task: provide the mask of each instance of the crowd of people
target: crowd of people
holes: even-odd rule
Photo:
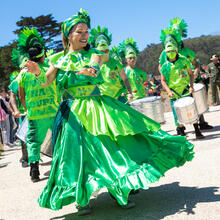
[[[36,182],[40,180],[39,162],[41,149],[46,140],[50,140],[48,147],[52,148],[52,163],[49,179],[43,191],[38,199],[38,203],[42,207],[58,210],[66,205],[76,202],[79,215],[86,215],[92,212],[89,202],[93,193],[105,186],[113,199],[123,208],[131,208],[135,206],[134,202],[130,201],[129,195],[138,192],[138,188],[148,189],[150,184],[158,180],[169,169],[183,165],[194,158],[193,145],[186,140],[185,127],[179,123],[172,103],[184,93],[189,96],[194,92],[193,83],[201,71],[200,65],[195,58],[195,53],[184,46],[182,40],[186,33],[186,23],[181,19],[173,19],[169,28],[162,30],[161,35],[164,50],[161,54],[159,64],[159,70],[161,74],[161,82],[152,74],[148,74],[136,67],[136,63],[139,51],[136,42],[132,39],[126,39],[116,47],[110,49],[112,38],[106,27],[98,27],[90,30],[90,18],[87,12],[81,9],[78,13],[64,21],[61,28],[64,51],[46,56],[44,40],[35,29],[25,28],[18,37],[17,49],[13,50],[12,61],[21,71],[15,75],[9,87],[11,93],[9,98],[2,89],[0,96],[2,117],[1,121],[2,139],[4,144],[12,145],[15,140],[15,129],[24,122],[25,116],[28,122],[27,135],[24,140],[20,140],[22,151],[21,163],[23,167],[30,166],[30,176],[32,181]],[[151,96],[160,96],[162,85],[170,99],[177,129],[178,136],[173,136],[163,131],[158,123],[130,107],[129,102]],[[202,114],[198,121],[194,123],[196,139],[204,138],[200,130],[213,128],[205,120]],[[212,60],[214,64],[207,65],[211,75],[211,82],[218,86],[220,77],[218,68],[213,55]],[[212,80],[215,71],[216,77]]]

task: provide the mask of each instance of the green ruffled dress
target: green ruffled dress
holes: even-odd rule
[[[66,56],[62,53],[54,55],[51,59],[52,64],[59,69],[57,77],[57,82],[60,87],[67,90],[75,98],[72,100],[64,101],[59,108],[55,121],[53,137],[54,149],[53,157],[50,175],[48,182],[38,200],[40,206],[56,210],[60,209],[64,206],[76,202],[81,206],[86,206],[89,202],[92,193],[102,188],[106,187],[111,194],[115,197],[118,203],[122,205],[127,204],[129,194],[132,189],[148,189],[150,184],[156,181],[163,176],[166,171],[172,168],[181,166],[187,161],[191,161],[193,157],[193,145],[185,140],[187,138],[180,136],[172,136],[160,129],[161,125],[126,105],[108,96],[100,96],[97,89],[97,84],[102,83],[100,75],[97,78],[75,74],[84,67],[88,67],[91,57],[98,52],[92,49],[88,51],[69,52]]]

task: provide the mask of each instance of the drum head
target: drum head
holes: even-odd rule
[[[182,98],[181,98],[177,100],[174,102],[174,106],[175,108],[179,108],[187,106],[192,104],[196,101],[194,101],[194,98],[190,97],[184,97]]]
[[[200,83],[194,83],[193,86],[195,92],[200,90],[204,88],[204,85]]]

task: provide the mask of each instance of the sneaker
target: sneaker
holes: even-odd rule
[[[199,124],[200,131],[201,130],[206,130],[213,129],[213,126],[209,125],[206,121],[205,123]]]
[[[136,206],[135,202],[128,200],[127,204],[125,205],[121,205],[120,204],[121,208],[126,209],[130,209],[135,207]]]
[[[92,210],[90,206],[88,205],[83,207],[80,206],[76,206],[77,210],[78,208],[78,214],[77,212],[78,216],[82,216],[91,214]]]
[[[31,163],[30,165],[31,169],[30,170],[30,174],[32,182],[38,182],[40,180],[39,175],[40,175],[39,170],[38,163]]]

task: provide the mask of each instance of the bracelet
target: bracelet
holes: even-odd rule
[[[91,68],[92,68],[97,72],[98,72],[100,71],[100,67],[99,63],[95,62],[96,63],[92,63]]]

